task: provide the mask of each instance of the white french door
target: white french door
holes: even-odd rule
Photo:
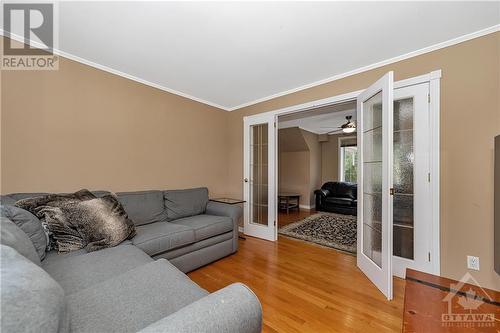
[[[392,299],[393,286],[392,282],[393,228],[393,166],[392,162],[393,146],[393,95],[394,91],[393,72],[389,72],[358,96],[357,101],[357,134],[359,158],[358,163],[358,183],[362,185],[358,190],[357,256],[357,265],[388,299]]]
[[[276,169],[275,165],[276,161],[276,138],[275,115],[263,115],[244,118],[244,199],[246,202],[244,210],[244,233],[247,235],[273,241],[277,240],[276,213]]]
[[[432,228],[432,202],[430,176],[430,155],[431,151],[430,140],[430,111],[429,99],[430,89],[429,82],[417,84],[394,89],[393,136],[393,186],[394,190],[393,203],[393,274],[398,277],[405,278],[406,268],[412,268],[423,272],[434,273],[431,258],[432,241],[433,237]]]

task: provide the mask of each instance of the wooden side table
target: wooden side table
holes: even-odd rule
[[[287,214],[289,214],[289,210],[296,208],[300,213],[299,201],[300,203],[300,194],[294,193],[288,193],[284,192],[278,194],[278,205],[280,210],[286,210]]]

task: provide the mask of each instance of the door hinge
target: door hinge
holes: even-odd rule
[[[392,195],[393,197],[394,193],[394,188],[390,188],[390,195]]]
[[[428,94],[428,103],[432,102],[431,101],[431,97],[429,92]]]
[[[428,252],[428,260],[430,263],[431,259],[431,254],[432,253]]]
[[[274,226],[276,226],[276,220],[274,220]]]
[[[274,128],[276,128],[276,122],[274,122]]]
[[[428,173],[428,181],[430,184],[431,180],[431,175],[432,174]]]

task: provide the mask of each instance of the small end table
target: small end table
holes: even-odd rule
[[[246,202],[245,200],[230,198],[223,197],[219,198],[215,198],[209,199],[210,201],[227,204],[232,205],[245,203]],[[238,237],[241,239],[246,240],[246,237],[242,236],[240,232],[238,230]],[[238,226],[239,228],[239,223]]]
[[[223,197],[225,198],[216,198],[208,199],[211,201],[228,204],[232,205],[237,204],[245,203],[246,201],[239,199],[227,198]]]
[[[299,212],[300,210],[299,204],[300,198],[300,194],[295,193],[291,193],[283,192],[278,194],[278,198],[279,208],[281,210],[286,210],[287,214],[288,214],[290,209],[296,208]]]

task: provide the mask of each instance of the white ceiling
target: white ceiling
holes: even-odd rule
[[[339,127],[346,122],[346,116],[352,116],[352,120],[356,122],[356,102],[348,102],[350,103],[336,104],[331,106],[315,109],[305,112],[296,113],[289,115],[279,117],[278,126],[279,129],[298,127],[313,133],[320,134],[326,134],[335,130],[338,131],[335,134],[341,133]]]
[[[130,78],[210,104],[231,110],[363,67],[496,25],[500,22],[500,2],[116,2],[93,2],[62,2],[59,7],[60,19],[59,48],[63,53],[77,57],[83,62],[121,74]]]

